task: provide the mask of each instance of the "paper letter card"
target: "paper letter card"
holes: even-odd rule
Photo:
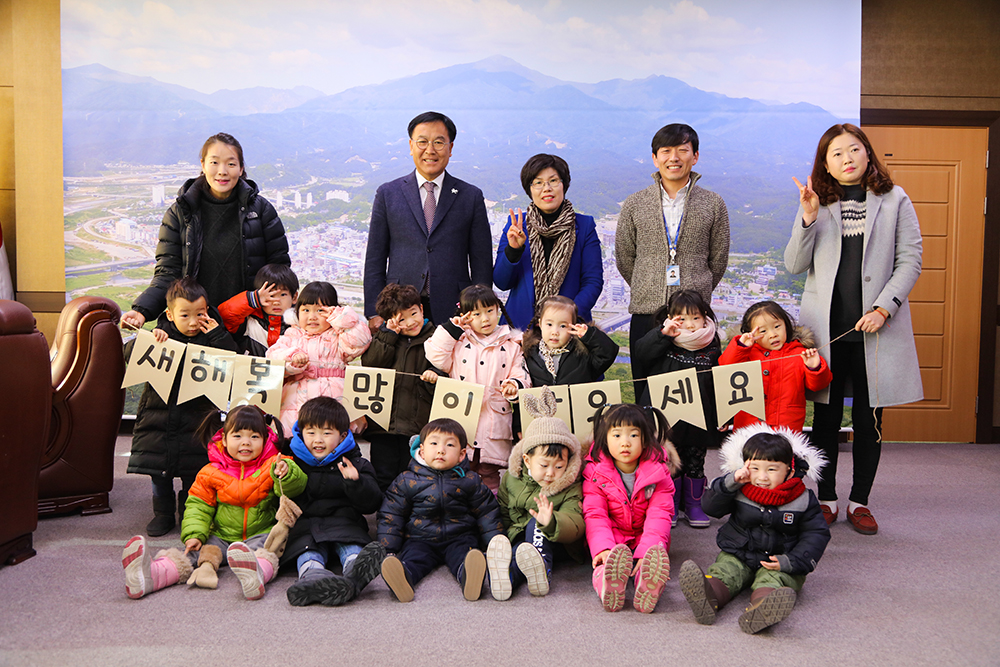
[[[717,366],[712,369],[714,382],[719,425],[724,424],[739,412],[744,411],[762,421],[766,419],[761,368],[761,361],[752,361],[737,364]]]
[[[185,344],[169,339],[161,343],[157,342],[152,332],[145,330],[138,330],[122,387],[148,382],[164,402],[168,403],[174,379],[181,365],[186,346]]]
[[[395,370],[348,365],[345,369],[344,389],[342,402],[352,421],[364,415],[388,431],[390,423],[394,394]]]
[[[555,385],[549,387],[556,399],[557,407],[555,416],[563,421],[572,432],[572,410],[570,402],[570,396],[569,385]],[[540,397],[544,387],[520,389],[518,395],[518,407],[521,417],[521,425],[522,433],[526,432],[528,426],[534,419],[524,407],[524,397],[528,395]]]
[[[178,405],[200,396],[205,396],[220,410],[227,410],[232,380],[232,373],[236,355],[232,352],[188,343],[184,366],[181,372],[181,380],[178,397]]]
[[[572,408],[572,430],[582,444],[592,439],[593,423],[597,409],[602,406],[621,403],[620,381],[616,380],[573,385],[569,386]]]
[[[681,420],[703,430],[707,429],[697,375],[697,371],[692,367],[684,370],[647,377],[652,406],[659,408],[666,416],[671,426]]]
[[[429,419],[450,418],[458,422],[465,430],[470,448],[475,439],[485,389],[483,385],[469,383],[449,378],[440,377],[436,384]]]
[[[282,386],[284,375],[284,362],[266,358],[246,356],[236,356],[234,365],[232,391],[230,398],[230,407],[247,404],[258,406],[266,412],[275,416],[280,416]]]

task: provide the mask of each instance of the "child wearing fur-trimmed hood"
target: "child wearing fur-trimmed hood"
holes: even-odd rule
[[[699,624],[714,624],[717,612],[733,597],[748,587],[752,590],[750,604],[738,620],[743,632],[754,634],[787,618],[808,573],[814,570],[830,539],[830,532],[815,494],[804,486],[803,477],[818,480],[826,459],[820,451],[810,445],[804,435],[786,428],[772,428],[763,423],[734,431],[723,445],[721,451],[723,475],[714,480],[702,500],[703,509],[708,515],[720,518],[728,514],[729,521],[718,530],[717,543],[722,551],[705,574],[694,561],[688,560],[682,565],[680,577],[681,589]]]
[[[751,306],[744,314],[741,325],[741,335],[732,339],[719,359],[721,365],[755,361],[762,361],[763,383],[766,423],[774,427],[786,427],[802,432],[805,418],[806,391],[819,391],[830,385],[832,374],[826,362],[816,349],[812,331],[804,327],[796,327],[788,313],[775,301],[762,301]],[[741,411],[734,418],[734,428],[738,429],[760,422],[757,418]],[[797,361],[788,357],[801,357]]]
[[[517,585],[526,581],[529,592],[536,597],[548,594],[553,563],[558,551],[564,551],[582,562],[584,526],[580,472],[582,464],[580,443],[561,419],[555,417],[557,400],[551,390],[545,386],[540,397],[523,396],[524,407],[533,418],[522,440],[512,448],[507,473],[503,476],[497,497],[506,533],[494,537],[490,542],[486,554],[491,592],[495,600],[508,600]]]

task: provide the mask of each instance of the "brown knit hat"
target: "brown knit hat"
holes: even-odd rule
[[[529,424],[519,445],[523,454],[529,454],[535,447],[551,444],[560,444],[566,446],[572,452],[579,451],[580,447],[579,441],[562,420],[555,417],[557,406],[555,395],[548,387],[544,387],[540,397],[526,395],[521,399],[528,414],[533,417],[533,421]]]

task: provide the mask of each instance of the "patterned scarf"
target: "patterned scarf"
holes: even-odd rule
[[[529,242],[535,290],[535,304],[548,296],[557,295],[566,275],[575,243],[576,229],[575,211],[569,200],[564,200],[557,219],[548,225],[539,210],[533,202],[528,208],[525,227]],[[546,260],[542,237],[556,239],[549,256]]]
[[[704,348],[711,344],[714,339],[716,331],[716,323],[710,319],[706,318],[706,326],[699,330],[693,331],[682,330],[673,340],[675,345],[683,349],[690,351],[696,351]]]
[[[540,341],[538,345],[538,351],[544,362],[546,368],[554,380],[558,371],[557,362],[557,357],[570,351],[569,347],[565,347],[554,349],[550,349],[544,341]]]
[[[768,489],[750,484],[744,484],[741,491],[745,497],[761,505],[768,506],[780,506],[790,502],[805,492],[806,488],[800,477],[794,477],[787,480],[773,489]]]

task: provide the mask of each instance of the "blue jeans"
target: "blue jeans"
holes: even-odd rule
[[[308,550],[299,555],[296,562],[297,568],[300,570],[305,563],[309,561],[316,561],[325,567],[329,556],[329,547],[333,548],[341,564],[344,565],[349,559],[352,560],[361,552],[362,546],[357,544],[336,542],[329,542],[319,544],[313,549]]]

